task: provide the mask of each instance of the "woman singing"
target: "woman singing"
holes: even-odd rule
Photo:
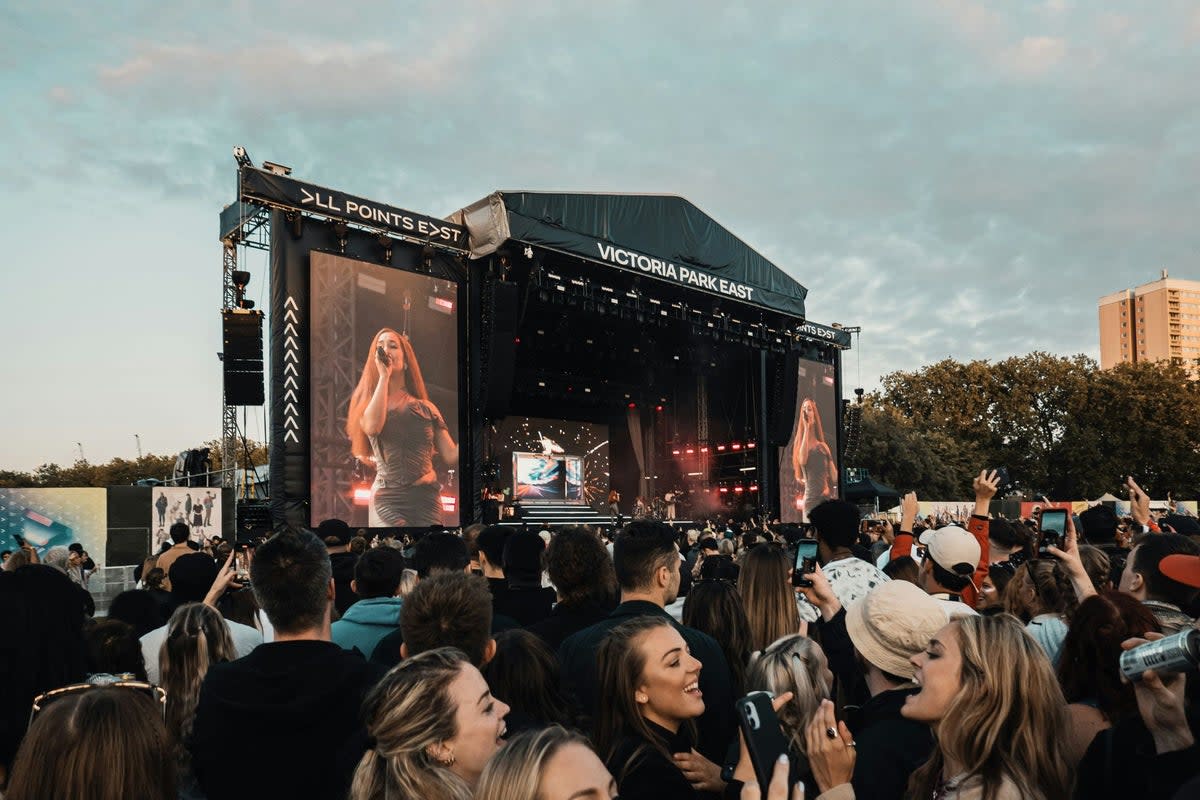
[[[384,328],[374,338],[360,380],[350,400],[346,429],[351,441],[351,450],[356,459],[376,469],[369,519],[369,526],[428,526],[441,522],[440,486],[433,460],[435,448],[444,466],[455,466],[458,459],[458,449],[439,410],[429,399],[417,360],[409,339],[393,330]]]
[[[796,506],[803,509],[805,521],[812,509],[822,502],[836,498],[837,490],[834,461],[829,447],[826,443],[822,425],[815,403],[811,398],[805,398],[802,402],[793,439],[794,445],[792,456],[793,468],[797,483]]]

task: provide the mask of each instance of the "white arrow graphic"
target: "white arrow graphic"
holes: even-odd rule
[[[288,389],[283,396],[285,400],[297,401],[298,397],[293,389]]]
[[[284,383],[285,387],[290,385],[294,388],[298,388],[298,384],[295,377],[287,376]]]
[[[285,420],[285,428],[289,428],[298,429],[298,423],[293,417],[289,416]]]
[[[288,309],[285,315],[285,320],[289,320],[293,322],[298,322],[298,318],[294,310]]]
[[[285,328],[285,333],[292,335],[298,335],[297,330],[292,322],[288,322]]]
[[[298,414],[298,410],[296,406],[292,403],[288,402],[285,407],[285,414],[291,415]]]
[[[285,432],[285,443],[290,437],[293,442],[295,442],[298,444],[299,440],[294,431],[289,430]]]
[[[294,363],[289,363],[285,365],[285,369],[284,371],[285,375],[290,371],[294,375],[298,375],[298,371]]]
[[[314,201],[314,196],[302,187],[300,187],[303,195],[302,203],[309,203]]]
[[[298,348],[298,341],[292,336],[290,335],[285,338],[285,347],[292,349]]]
[[[285,308],[289,307],[294,309],[298,309],[298,305],[292,296],[289,295],[286,299],[285,304]]]
[[[298,362],[298,356],[294,350],[287,350],[285,353],[285,361]]]

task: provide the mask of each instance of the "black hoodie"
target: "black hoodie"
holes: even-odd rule
[[[363,698],[385,670],[364,660],[356,651],[345,651],[332,642],[303,640],[262,644],[242,659],[210,667],[201,688],[189,747],[195,776],[209,800],[251,797],[344,798],[360,753],[341,752],[348,746],[361,747],[366,737],[360,713]]]

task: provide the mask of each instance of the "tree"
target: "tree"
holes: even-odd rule
[[[161,455],[147,454],[135,460],[116,458],[102,464],[93,464],[81,459],[68,466],[62,466],[55,463],[42,464],[31,472],[0,470],[0,488],[69,487],[103,487],[135,484],[139,480],[149,478],[166,480],[172,477],[177,455]],[[268,459],[268,445],[248,439],[238,450],[237,467],[245,467],[247,453],[252,466],[266,465]],[[219,439],[205,443],[211,452],[213,470],[221,469]]]

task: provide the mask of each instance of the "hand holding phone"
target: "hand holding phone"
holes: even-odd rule
[[[743,740],[760,787],[769,785],[773,770],[781,755],[787,754],[787,741],[781,729],[772,696],[765,691],[755,691],[738,700],[735,705]],[[790,699],[790,692],[785,696]]]
[[[1048,549],[1051,545],[1062,550],[1065,544],[1066,536],[1067,516],[1068,512],[1064,509],[1048,508],[1042,510],[1039,521],[1038,548],[1038,557],[1046,557],[1050,555]]]

